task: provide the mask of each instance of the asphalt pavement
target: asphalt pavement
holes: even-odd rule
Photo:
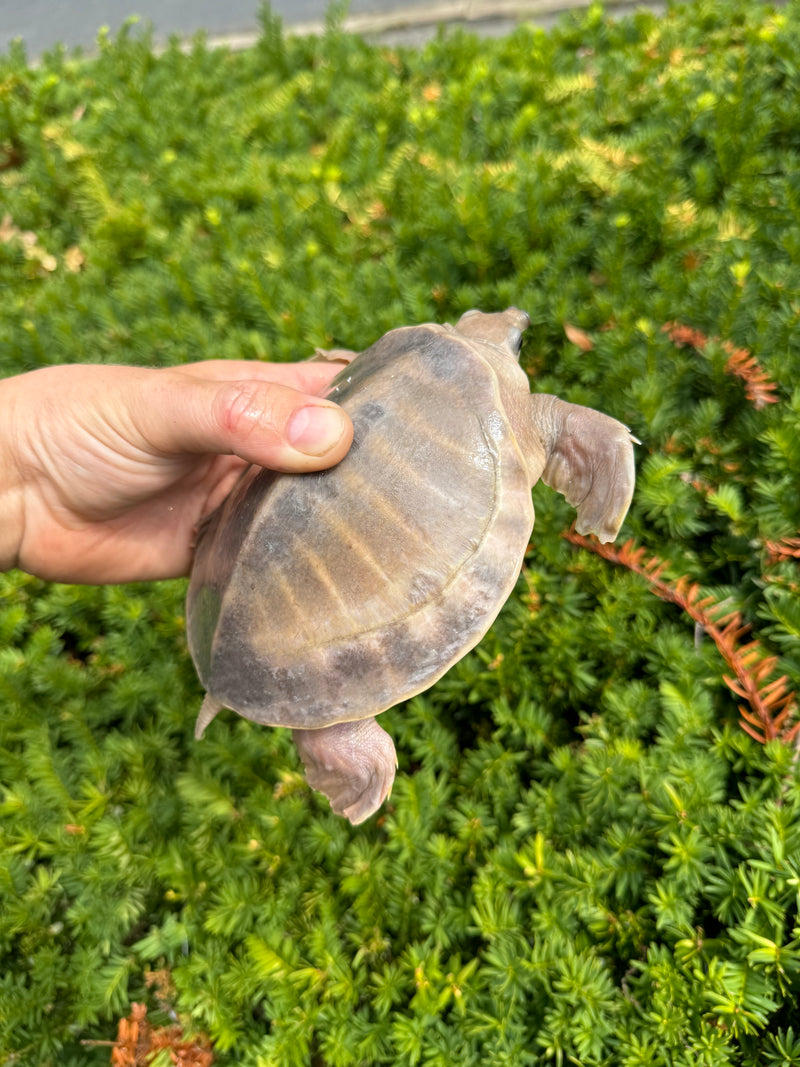
[[[31,61],[58,44],[91,52],[102,26],[115,33],[129,16],[138,16],[142,23],[152,23],[156,41],[163,44],[173,35],[188,39],[200,29],[206,32],[211,43],[226,43],[238,48],[250,44],[258,35],[259,0],[76,0],[0,0],[0,52],[5,52],[13,39],[21,38]],[[345,21],[345,28],[388,43],[420,43],[434,34],[441,23],[462,25],[486,36],[507,33],[523,18],[549,27],[566,9],[587,6],[590,0],[350,0]],[[288,33],[317,33],[323,31],[328,0],[272,0],[271,8],[282,20]],[[620,0],[607,6],[628,11],[639,5]]]

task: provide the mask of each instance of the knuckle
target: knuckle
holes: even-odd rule
[[[269,389],[262,383],[254,381],[238,381],[225,384],[216,395],[215,416],[225,434],[246,439],[256,433],[277,432],[275,406]]]

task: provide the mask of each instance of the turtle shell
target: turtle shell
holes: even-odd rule
[[[199,539],[187,602],[188,641],[200,678],[213,698],[249,719],[269,725],[315,728],[372,716],[424,690],[480,640],[512,590],[521,567],[534,520],[529,476],[502,404],[500,382],[485,347],[445,327],[430,325],[392,330],[359,356],[336,377],[328,395],[348,411],[354,426],[353,446],[337,467],[318,473],[282,476],[251,466],[212,518]]]

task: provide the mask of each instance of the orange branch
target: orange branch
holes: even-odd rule
[[[740,378],[744,383],[746,396],[758,411],[768,404],[778,402],[777,385],[760,366],[748,349],[736,347],[731,341],[722,341],[718,338],[712,338],[721,343],[728,357],[725,368],[726,372]],[[702,353],[710,339],[700,331],[679,322],[668,322],[663,325],[662,329],[678,347],[689,345]]]
[[[129,1017],[119,1021],[117,1038],[115,1042],[85,1040],[81,1043],[86,1046],[111,1045],[111,1067],[146,1067],[153,1062],[159,1051],[165,1050],[169,1052],[170,1061],[178,1067],[212,1067],[214,1056],[206,1038],[200,1038],[196,1041],[187,1041],[180,1025],[152,1028],[148,1021],[146,1004],[132,1003]]]
[[[784,538],[778,541],[766,541],[764,544],[768,554],[767,560],[768,566],[784,560],[796,559],[800,561],[800,537],[796,538]]]
[[[733,676],[723,675],[724,682],[733,693],[747,703],[738,705],[743,729],[761,743],[778,738],[787,743],[794,741],[800,731],[800,721],[789,726],[797,711],[796,695],[788,688],[787,676],[770,679],[778,663],[778,657],[767,653],[755,638],[744,645],[740,642],[750,629],[738,612],[727,611],[710,596],[701,597],[700,585],[683,576],[672,582],[663,577],[669,563],[647,553],[646,549],[630,540],[618,548],[611,544],[602,544],[571,529],[562,535],[570,542],[642,576],[659,598],[677,605],[705,630],[715,643]]]

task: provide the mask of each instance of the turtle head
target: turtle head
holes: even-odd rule
[[[503,350],[518,361],[520,353],[522,333],[530,324],[530,317],[524,312],[513,306],[502,312],[486,313],[476,310],[467,311],[456,324],[455,330],[471,340],[490,344]]]

